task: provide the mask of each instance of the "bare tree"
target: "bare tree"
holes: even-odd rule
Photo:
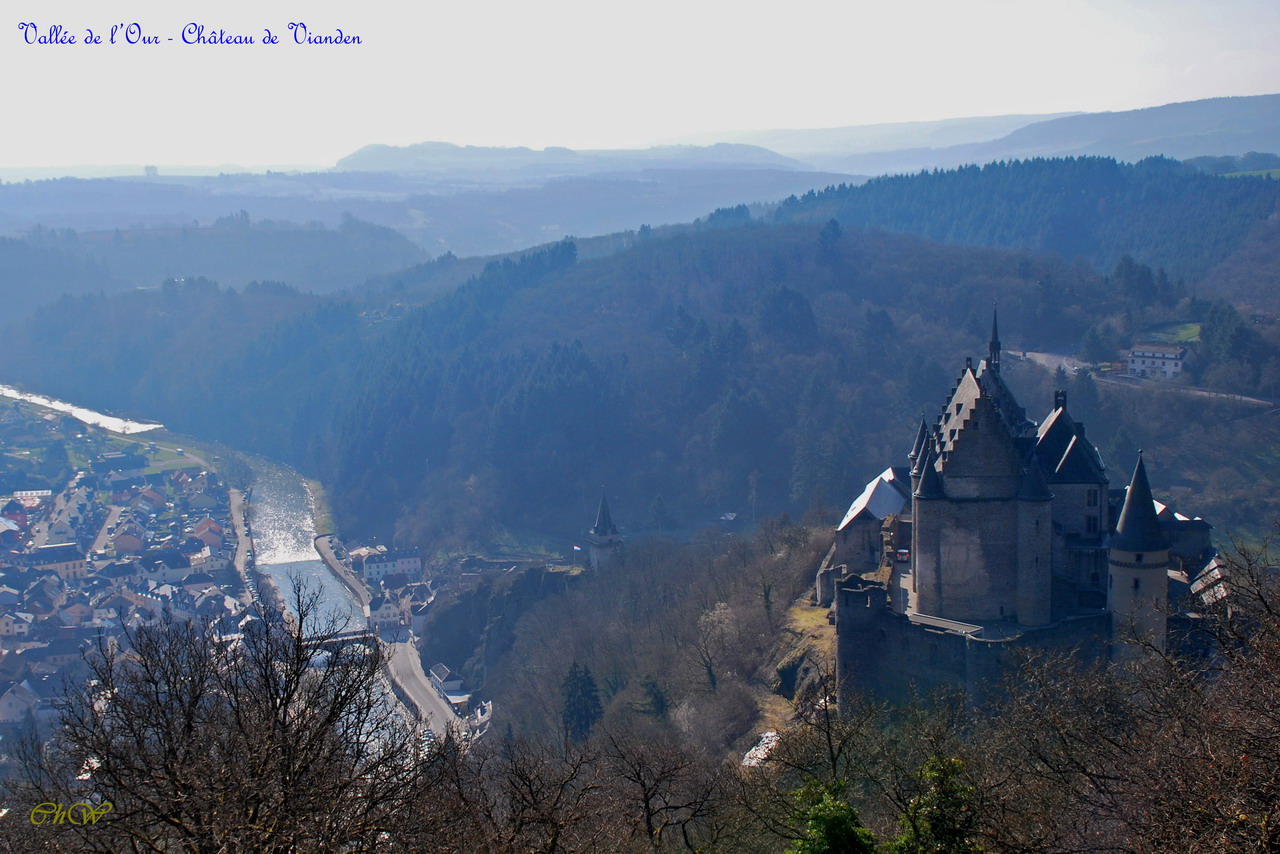
[[[607,782],[611,789],[614,813],[620,825],[626,828],[625,841],[637,847],[658,849],[674,847],[690,851],[706,850],[713,845],[721,831],[715,819],[723,806],[722,767],[704,760],[694,752],[672,744],[667,733],[657,727],[646,733],[627,733],[607,732],[602,737]]]
[[[301,589],[295,596],[291,616],[268,610],[246,624],[241,634],[227,636],[209,624],[166,619],[160,626],[126,632],[119,646],[105,638],[87,659],[93,678],[61,706],[60,727],[47,745],[27,758],[28,797],[56,803],[111,803],[107,820],[76,830],[78,850],[220,852],[373,851],[401,832],[409,809],[421,820],[419,798],[431,782],[435,764],[418,746],[415,729],[382,683],[383,653],[375,637],[343,635],[343,626],[320,616],[318,595]]]
[[[1163,852],[1280,851],[1280,688],[1274,675],[1280,667],[1280,596],[1267,555],[1242,549],[1225,559],[1218,586],[1206,586],[1177,619],[1188,628],[1168,652],[1149,647],[1145,656],[1124,667],[1098,667],[1085,673],[1056,660],[1024,666],[1016,695],[977,737],[997,747],[1009,777],[1002,802],[990,804],[987,821],[991,847],[1002,850]]]

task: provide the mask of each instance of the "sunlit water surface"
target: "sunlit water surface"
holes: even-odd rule
[[[298,584],[307,592],[319,592],[318,626],[324,626],[330,620],[348,624],[351,630],[363,628],[365,624],[362,607],[353,595],[328,569],[319,558],[314,546],[315,531],[313,505],[302,479],[296,472],[278,465],[255,460],[253,466],[256,476],[251,497],[251,520],[257,566],[273,580],[284,601],[292,606]]]

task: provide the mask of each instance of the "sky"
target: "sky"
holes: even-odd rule
[[[0,29],[0,79],[6,80],[0,168],[109,164],[285,166],[327,166],[364,145],[443,141],[467,145],[592,148],[638,147],[709,131],[829,127],[1017,113],[1124,110],[1208,97],[1280,93],[1280,4],[1272,0],[866,0],[763,2],[756,0],[450,0],[281,3],[277,0],[129,0],[8,0]],[[254,44],[184,44],[187,24],[254,38]],[[315,36],[358,35],[361,44],[296,44],[288,23],[301,22]],[[127,44],[126,27],[133,23],[156,44]],[[74,44],[45,44],[55,26],[76,39]],[[85,44],[87,28],[103,42]],[[279,43],[263,44],[268,29]]]

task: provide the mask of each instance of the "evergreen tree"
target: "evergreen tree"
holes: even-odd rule
[[[1216,300],[1210,308],[1200,334],[1204,354],[1209,364],[1217,364],[1229,361],[1239,356],[1244,344],[1245,332],[1242,319],[1234,306],[1223,300]]]
[[[70,458],[64,443],[58,439],[46,446],[38,473],[47,480],[52,490],[60,490],[70,476],[71,464]]]
[[[1114,358],[1117,348],[1107,329],[1100,324],[1089,328],[1085,334],[1079,352],[1080,359],[1092,363],[1096,363],[1109,361]]]
[[[794,794],[798,817],[803,821],[804,835],[788,848],[788,854],[874,854],[877,847],[873,835],[861,825],[856,810],[842,798],[843,784],[810,781]]]
[[[932,756],[926,761],[921,773],[924,790],[910,801],[901,819],[903,831],[889,848],[895,854],[976,854],[982,850],[974,840],[977,828],[977,815],[973,803],[975,788],[962,779],[964,764],[960,759]]]
[[[818,254],[819,264],[830,267],[835,267],[839,261],[839,243],[844,231],[836,219],[830,219],[823,227],[819,233]]]
[[[1077,421],[1092,421],[1098,418],[1101,412],[1101,406],[1099,394],[1095,380],[1089,371],[1082,371],[1075,376],[1070,385],[1069,407]]]
[[[562,723],[566,739],[572,742],[581,743],[589,737],[593,728],[602,716],[603,710],[596,681],[587,666],[574,661],[562,684],[563,704]]]

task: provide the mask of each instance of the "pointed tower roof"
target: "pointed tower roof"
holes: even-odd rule
[[[935,463],[936,457],[931,447],[925,457],[920,482],[914,494],[916,498],[933,499],[946,497],[942,484],[941,477],[938,472]]]
[[[606,498],[602,487],[602,492],[596,518],[595,525],[590,529],[589,533],[596,536],[615,536],[619,533],[612,520]]]
[[[929,436],[929,428],[927,422],[922,412],[919,428],[913,446],[912,450],[907,458],[914,463],[920,456],[924,448]]]
[[[1143,552],[1158,551],[1169,547],[1157,517],[1141,451],[1139,456],[1116,527],[1116,531],[1110,542],[1111,548],[1131,552]]]

